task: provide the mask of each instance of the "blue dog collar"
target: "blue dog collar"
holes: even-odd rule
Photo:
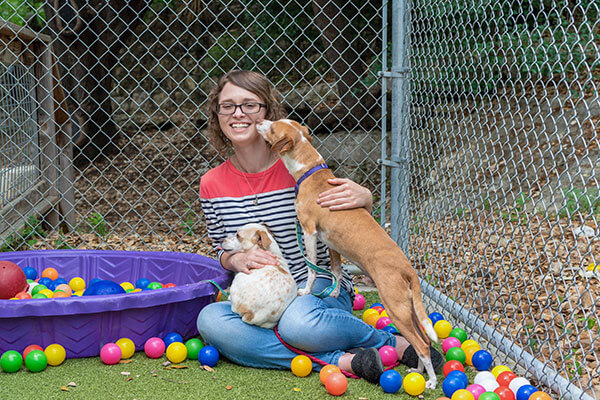
[[[326,163],[322,163],[312,168],[302,175],[297,181],[295,187],[295,193],[296,197],[297,197],[299,189],[299,185],[306,179],[311,175],[319,170],[324,169],[329,169],[329,168]]]

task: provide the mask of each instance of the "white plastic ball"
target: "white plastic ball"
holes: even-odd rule
[[[29,282],[29,286],[27,292],[27,293],[31,295],[32,293],[33,288],[38,285],[40,284],[36,282],[31,282],[30,284]]]
[[[500,386],[496,380],[486,380],[480,383],[480,385],[484,387],[488,392],[492,392]]]
[[[474,379],[473,383],[476,384],[480,384],[481,386],[481,382],[488,380],[496,380],[494,376],[491,372],[487,371],[482,371],[478,373],[477,373]]]
[[[516,395],[520,387],[530,384],[529,380],[523,377],[517,377],[512,380],[509,384],[509,389]]]

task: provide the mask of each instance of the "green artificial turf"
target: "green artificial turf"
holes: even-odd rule
[[[98,357],[66,360],[62,365],[55,367],[50,366],[40,373],[32,373],[23,368],[18,372],[9,374],[0,371],[0,400],[99,399],[268,399],[314,399],[333,398],[320,382],[318,373],[313,371],[308,377],[300,378],[293,375],[290,370],[268,370],[242,367],[221,359],[211,372],[203,369],[197,360],[188,360],[178,365],[188,367],[184,369],[167,369],[173,365],[165,367],[166,355],[159,359],[150,359],[142,352],[137,352],[128,364],[104,365]],[[349,385],[346,393],[338,397],[342,399],[413,399],[401,389],[397,394],[387,394],[378,386],[362,380],[349,379]],[[423,399],[436,399],[443,396],[441,388],[442,375],[438,375],[438,389],[424,391]],[[368,305],[380,301],[377,293],[364,293]],[[403,377],[407,374],[405,367],[396,367]],[[471,369],[468,373],[471,382],[474,375]],[[76,384],[72,388],[67,385],[72,382]],[[60,390],[64,385],[69,391]],[[362,310],[354,314],[360,317]]]

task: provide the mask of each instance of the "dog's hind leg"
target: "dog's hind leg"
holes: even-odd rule
[[[309,261],[316,265],[317,259],[317,234],[316,230],[313,225],[312,230],[309,228],[307,229],[302,223],[302,227],[304,231],[303,235],[306,252],[306,256]],[[316,272],[311,268],[307,266],[308,270],[307,282],[305,288],[299,290],[298,293],[299,296],[307,295],[312,293],[313,288],[316,277]]]
[[[340,292],[340,288],[342,276],[341,259],[340,254],[331,248],[329,248],[329,252],[331,265],[331,271],[333,275],[332,280],[332,285],[336,279],[338,283],[334,291],[329,295],[333,297],[338,297]]]

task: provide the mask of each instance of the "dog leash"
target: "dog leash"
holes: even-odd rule
[[[317,272],[323,273],[331,276],[333,280],[333,284],[327,287],[317,294],[314,293],[312,294],[320,298],[325,298],[329,296],[337,287],[339,283],[338,280],[332,272],[326,269],[320,267],[314,264],[306,257],[304,248],[302,242],[302,229],[300,224],[298,220],[296,220],[296,233],[298,245],[301,253],[306,263],[309,267]]]
[[[207,279],[209,280],[204,280],[197,282],[200,283],[208,282],[210,283],[217,288],[218,292],[218,294],[216,300],[217,302],[221,300],[221,296],[224,295],[226,299],[229,296],[226,291],[221,288],[219,284],[214,281],[215,280]]]

